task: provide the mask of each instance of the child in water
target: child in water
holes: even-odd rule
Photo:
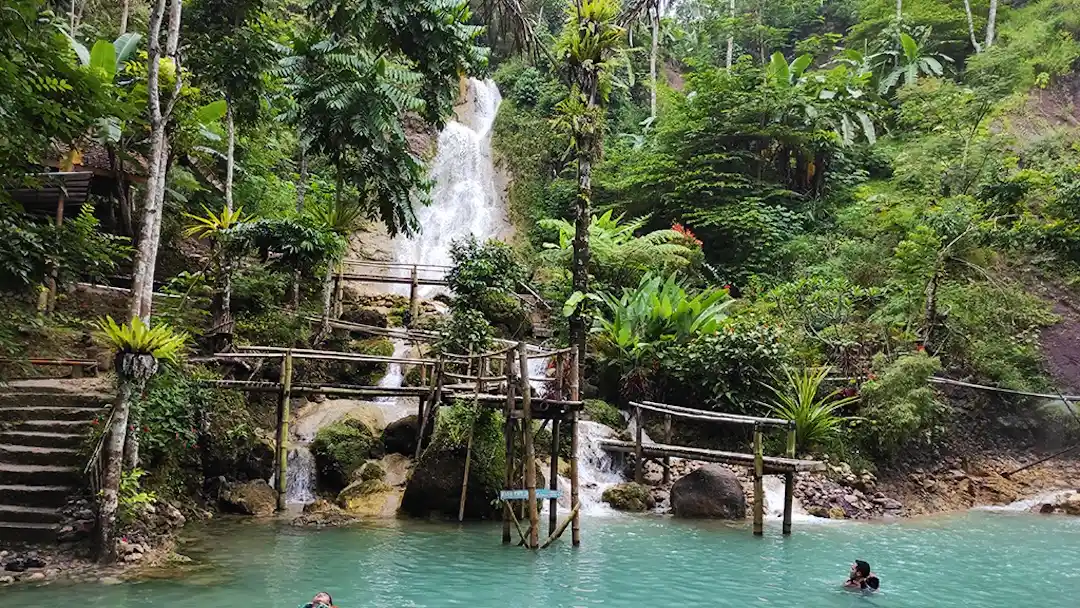
[[[872,573],[868,562],[860,560],[856,560],[852,566],[849,578],[844,584],[845,588],[859,589],[865,592],[872,592],[878,590],[880,582],[877,576]]]
[[[331,597],[327,592],[320,592],[315,595],[312,601],[299,607],[300,608],[334,608]]]

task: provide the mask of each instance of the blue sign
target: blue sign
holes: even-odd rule
[[[529,490],[504,490],[500,492],[500,499],[504,501],[515,500],[528,500],[529,494]],[[562,495],[561,490],[539,489],[535,489],[536,499],[559,499]]]

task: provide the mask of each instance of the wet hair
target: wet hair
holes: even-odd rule
[[[326,596],[328,602],[332,607],[333,603],[332,598],[329,593],[325,592],[318,592],[315,597],[317,598],[320,596]]]
[[[875,576],[871,576],[863,580],[861,584],[861,588],[864,589],[877,590],[880,585],[879,579]]]
[[[871,573],[871,569],[869,563],[865,561],[859,560],[855,560],[856,569],[856,573],[860,576],[866,577]]]

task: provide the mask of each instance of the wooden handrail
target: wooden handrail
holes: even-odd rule
[[[712,412],[648,401],[630,402],[631,406],[687,418],[748,425],[769,426],[788,428],[795,426],[795,422],[781,419]]]

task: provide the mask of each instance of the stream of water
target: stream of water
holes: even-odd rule
[[[1080,570],[1075,567],[1076,547],[1080,545],[1080,518],[978,512],[890,523],[845,523],[833,525],[796,525],[794,536],[783,538],[777,524],[768,524],[764,538],[754,538],[745,523],[688,522],[655,516],[583,518],[583,546],[575,551],[565,541],[539,553],[501,544],[498,524],[449,525],[414,522],[388,522],[379,526],[316,530],[264,523],[219,521],[197,533],[197,540],[181,549],[199,565],[182,577],[116,585],[56,583],[42,588],[18,587],[0,591],[6,605],[77,606],[84,608],[187,608],[207,606],[293,608],[320,590],[327,590],[341,608],[389,608],[466,606],[470,608],[611,606],[836,608],[857,607],[915,608],[961,606],[968,608],[1074,608],[1080,589]],[[840,589],[852,560],[867,559],[882,580],[882,591],[870,598]]]

